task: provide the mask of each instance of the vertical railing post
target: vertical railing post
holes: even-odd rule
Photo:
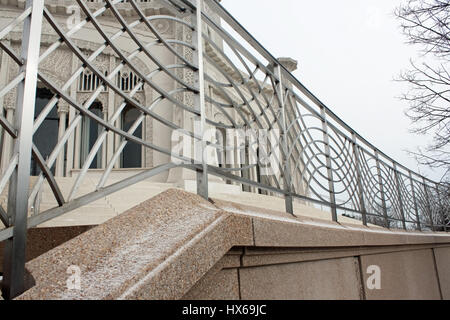
[[[444,232],[447,232],[447,226],[445,220],[444,208],[442,203],[440,195],[439,185],[440,184],[436,183],[436,191],[438,204],[439,206],[439,210],[443,224]]]
[[[412,196],[413,200],[415,213],[417,222],[417,228],[420,232],[421,230],[420,216],[419,214],[417,202],[415,194],[415,190],[414,183],[412,176],[412,172],[410,171],[409,170],[409,175],[411,187]]]
[[[285,107],[284,92],[282,80],[281,66],[277,64],[276,69],[277,78],[279,78],[278,87],[278,92],[280,103],[281,116],[282,126],[282,136],[283,142],[282,146],[284,155],[283,159],[285,163],[283,175],[284,179],[285,199],[285,207],[287,213],[294,214],[293,201],[291,190],[291,172],[289,154],[287,123],[286,112]]]
[[[34,114],[38,67],[44,0],[26,0],[26,8],[32,7],[31,15],[24,20],[21,56],[24,63],[20,68],[20,72],[25,72],[24,80],[18,84],[14,125],[18,134],[14,142],[14,155],[18,155],[18,162],[10,181],[8,197],[8,212],[10,216],[13,228],[13,237],[5,241],[3,268],[2,292],[4,299],[11,299],[22,293],[25,289],[25,259],[27,228],[28,208],[28,191],[29,187]]]
[[[200,128],[199,133],[201,136],[201,159],[202,169],[197,171],[197,194],[206,199],[208,199],[208,162],[206,148],[206,136],[205,138],[206,122],[205,97],[204,68],[203,46],[202,31],[202,16],[203,0],[196,0],[196,8],[195,23],[196,29],[193,33],[193,43],[196,43],[197,53],[194,57],[195,62],[198,64],[198,73],[196,80],[199,89],[199,93],[196,97],[196,103],[200,108]]]
[[[383,183],[382,181],[382,177],[380,163],[379,157],[378,150],[374,150],[376,162],[378,178],[379,186],[381,195],[383,214],[385,222],[386,228],[389,228],[389,217],[388,217],[386,201]]]
[[[435,231],[433,219],[433,214],[432,209],[430,203],[428,191],[426,182],[424,176],[422,179],[424,191],[425,197],[425,203],[426,209],[428,212],[430,219],[430,224],[432,231]]]
[[[399,204],[399,207],[402,220],[402,224],[404,229],[407,230],[405,215],[403,201],[401,193],[400,180],[399,173],[397,167],[397,165],[394,161],[393,165],[397,191]]]
[[[355,162],[356,171],[357,175],[357,179],[358,195],[359,199],[363,225],[367,226],[367,213],[364,198],[364,194],[362,180],[361,167],[359,153],[358,146],[356,142],[356,135],[353,131],[352,134],[352,143]]]
[[[325,151],[327,171],[328,180],[329,188],[329,192],[331,208],[332,220],[336,223],[338,221],[337,214],[336,201],[334,187],[332,167],[330,148],[329,143],[328,126],[328,122],[326,116],[325,108],[321,105],[322,128],[323,132],[323,137],[325,145]]]

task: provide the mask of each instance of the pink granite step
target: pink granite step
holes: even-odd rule
[[[17,299],[179,299],[218,261],[234,246],[252,245],[251,218],[227,213],[200,197],[180,190],[171,189],[147,201],[63,244],[27,263],[26,267],[36,279],[36,285]],[[80,289],[68,289],[67,281],[71,276],[67,271],[72,265],[80,269]]]

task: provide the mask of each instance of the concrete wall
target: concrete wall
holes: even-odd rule
[[[349,299],[353,300],[366,299],[370,300],[377,299],[450,299],[450,245],[418,245],[330,248],[234,248],[182,298],[195,300],[216,299],[250,300],[255,299],[280,299],[284,300],[299,299],[313,300],[318,299]],[[367,272],[369,266],[378,266],[380,271],[380,289],[370,289],[366,283],[374,283],[371,277],[374,271]]]

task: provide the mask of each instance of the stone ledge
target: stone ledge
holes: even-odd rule
[[[222,211],[198,196],[179,190],[171,189],[96,227],[27,263],[26,267],[36,279],[36,286],[24,293],[18,299],[179,299],[218,261],[234,246],[250,246],[254,244],[252,234],[251,220],[245,217],[233,215]],[[79,266],[81,273],[81,290],[67,290],[67,268],[72,265]]]
[[[385,246],[375,247],[365,247],[327,248],[320,248],[280,250],[280,248],[264,248],[265,250],[261,248],[246,248],[242,258],[242,262],[241,267],[251,267],[278,264],[284,264],[334,259],[368,255],[382,254],[397,253],[424,250],[425,249],[450,249],[450,244],[440,246],[426,245]],[[236,266],[231,265],[230,266],[226,266],[223,268],[232,268]]]
[[[215,205],[220,209],[238,215],[249,216],[253,221],[255,247],[282,247],[286,248],[311,247],[323,248],[330,247],[362,247],[385,246],[395,246],[421,244],[450,244],[450,234],[439,232],[427,232],[407,231],[396,229],[389,230],[374,226],[367,227],[362,225],[339,223],[309,217],[293,216],[286,213],[249,206],[223,201],[215,201]]]
[[[295,217],[290,215],[223,201],[207,201],[196,195],[175,189],[170,189],[114,218],[98,226],[27,263],[27,268],[36,279],[36,286],[24,293],[19,299],[181,299],[207,274],[215,275],[222,270],[228,270],[265,263],[289,264],[290,262],[327,260],[336,258],[345,259],[358,255],[400,251],[405,247],[421,249],[431,248],[431,244],[440,247],[450,246],[450,235],[438,233],[417,233],[341,224],[311,218]],[[67,290],[67,268],[72,265],[80,266],[82,290]],[[284,252],[276,257],[264,254],[265,247]],[[221,280],[234,279],[234,273],[220,273]],[[233,248],[231,257],[223,258]],[[234,292],[234,285],[226,289]]]

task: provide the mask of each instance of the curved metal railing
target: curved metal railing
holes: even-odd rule
[[[293,199],[328,207],[335,222],[342,213],[352,212],[362,223],[421,230],[447,230],[450,204],[446,188],[397,163],[368,142],[338,117],[307,89],[276,59],[266,50],[215,0],[118,1],[120,0],[57,2],[67,7],[65,15],[42,0],[26,1],[25,8],[7,7],[4,26],[0,29],[1,69],[0,87],[2,159],[0,218],[5,227],[0,233],[0,240],[7,239],[4,290],[5,297],[13,297],[23,289],[23,276],[26,230],[145,179],[179,168],[196,171],[198,194],[208,198],[208,174],[217,176],[248,191],[281,196],[286,199],[286,211],[293,213]],[[140,145],[147,160],[141,173],[118,181],[110,181],[111,174],[130,144]],[[59,114],[58,137],[50,151],[45,151],[34,139],[55,111]],[[30,210],[44,184],[49,184],[58,205],[45,211]],[[80,155],[80,132],[87,120],[98,125],[98,132],[84,154]],[[93,191],[80,194],[80,188],[93,164],[99,164],[100,176]],[[51,95],[41,110],[35,110],[37,88],[45,88]],[[72,168],[79,171],[69,190],[62,190],[59,177],[69,175]],[[123,123],[124,111],[133,109],[137,115],[127,127]],[[94,107],[98,101],[107,101],[107,107],[101,113]],[[32,178],[30,172],[32,161],[38,167],[37,176]],[[152,135],[142,131],[144,124]]]

